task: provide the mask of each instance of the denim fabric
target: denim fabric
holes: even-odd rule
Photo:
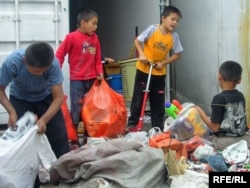
[[[70,91],[71,109],[71,115],[73,123],[74,124],[76,125],[77,124],[81,121],[81,117],[80,113],[82,108],[83,103],[83,99],[84,95],[88,92],[93,84],[95,79],[91,79],[89,80],[80,80],[82,81],[76,80],[71,80],[70,83]]]
[[[223,156],[223,155],[218,154],[216,155],[211,155],[207,157],[207,161],[208,163],[211,167],[214,172],[226,172],[228,171],[228,167],[226,165],[225,160]]]

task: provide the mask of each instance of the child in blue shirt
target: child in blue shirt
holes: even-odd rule
[[[30,111],[37,115],[38,134],[42,134],[45,133],[56,156],[58,158],[69,151],[69,145],[65,123],[61,108],[64,98],[64,94],[62,86],[63,76],[58,62],[54,55],[54,52],[52,48],[49,44],[42,42],[30,44],[25,51],[25,49],[15,51],[9,55],[0,67],[0,102],[8,113],[9,117],[8,125],[15,129],[17,120],[24,115],[25,112]],[[9,95],[9,99],[5,91],[8,84],[10,86]]]

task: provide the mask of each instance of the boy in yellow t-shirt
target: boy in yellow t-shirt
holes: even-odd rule
[[[174,30],[178,24],[179,21],[182,16],[178,8],[171,6],[166,6],[161,15],[161,23],[150,26],[141,33],[134,41],[139,55],[139,59],[136,64],[137,69],[135,79],[134,91],[130,108],[130,112],[131,116],[129,118],[127,127],[129,131],[136,127],[138,123],[143,101],[144,91],[146,87],[150,67],[149,62],[156,64],[153,69],[149,87],[150,92],[149,95],[150,106],[152,127],[159,127],[162,131],[163,129],[165,110],[165,85],[166,69],[166,65],[172,63],[176,60],[180,58],[180,54],[183,50],[178,34]],[[169,58],[168,55],[172,49],[172,54]]]

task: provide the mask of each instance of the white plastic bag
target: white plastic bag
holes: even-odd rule
[[[132,132],[128,133],[124,136],[125,140],[130,141],[136,141],[146,146],[148,145],[148,139],[149,139],[147,135],[147,132],[143,131],[138,131],[140,132]]]
[[[227,163],[232,165],[234,164],[247,163],[249,160],[249,151],[247,143],[245,140],[242,140],[225,148],[222,153],[224,158],[226,162]]]
[[[15,141],[22,137],[32,126],[34,126],[36,119],[36,115],[31,112],[27,111],[16,123],[16,130],[12,130],[14,129],[11,127],[8,128],[4,133],[1,138],[5,140],[11,140]]]
[[[2,174],[0,171],[0,188],[16,188],[16,187],[10,180],[7,176],[3,175]]]
[[[171,177],[172,181],[170,187],[171,188],[208,188],[208,181],[209,179],[208,174],[200,173],[190,170],[185,170],[185,172],[183,175],[175,176]]]
[[[205,159],[209,156],[212,155],[216,155],[217,153],[217,151],[211,146],[207,144],[203,144],[205,145],[200,145],[194,150],[193,155],[194,159],[192,160],[200,160]]]
[[[16,186],[14,187],[21,188],[33,188],[34,183],[39,171],[39,167],[40,163],[48,172],[52,162],[57,160],[55,155],[52,150],[47,138],[45,134],[37,134],[38,126],[34,125],[29,128],[25,134],[20,137],[20,133],[16,135],[20,138],[16,139],[15,137],[6,140],[1,138],[0,141],[0,158],[1,164],[0,162],[1,175],[8,177],[10,182]],[[29,117],[25,116],[28,114],[25,114],[23,118],[27,120],[22,122],[25,126],[29,121]],[[20,128],[24,125],[19,124]]]

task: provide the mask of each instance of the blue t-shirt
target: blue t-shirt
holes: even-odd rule
[[[25,62],[23,61],[23,57],[25,53],[25,49],[21,49],[14,52],[9,55],[3,63],[0,69],[0,86],[6,86],[10,83],[10,95],[11,95],[19,99],[22,99],[27,101],[34,102],[42,100],[46,97],[52,93],[51,87],[63,83],[63,76],[58,62],[55,57],[52,64],[48,70],[44,72],[42,76],[33,75],[27,70]]]

